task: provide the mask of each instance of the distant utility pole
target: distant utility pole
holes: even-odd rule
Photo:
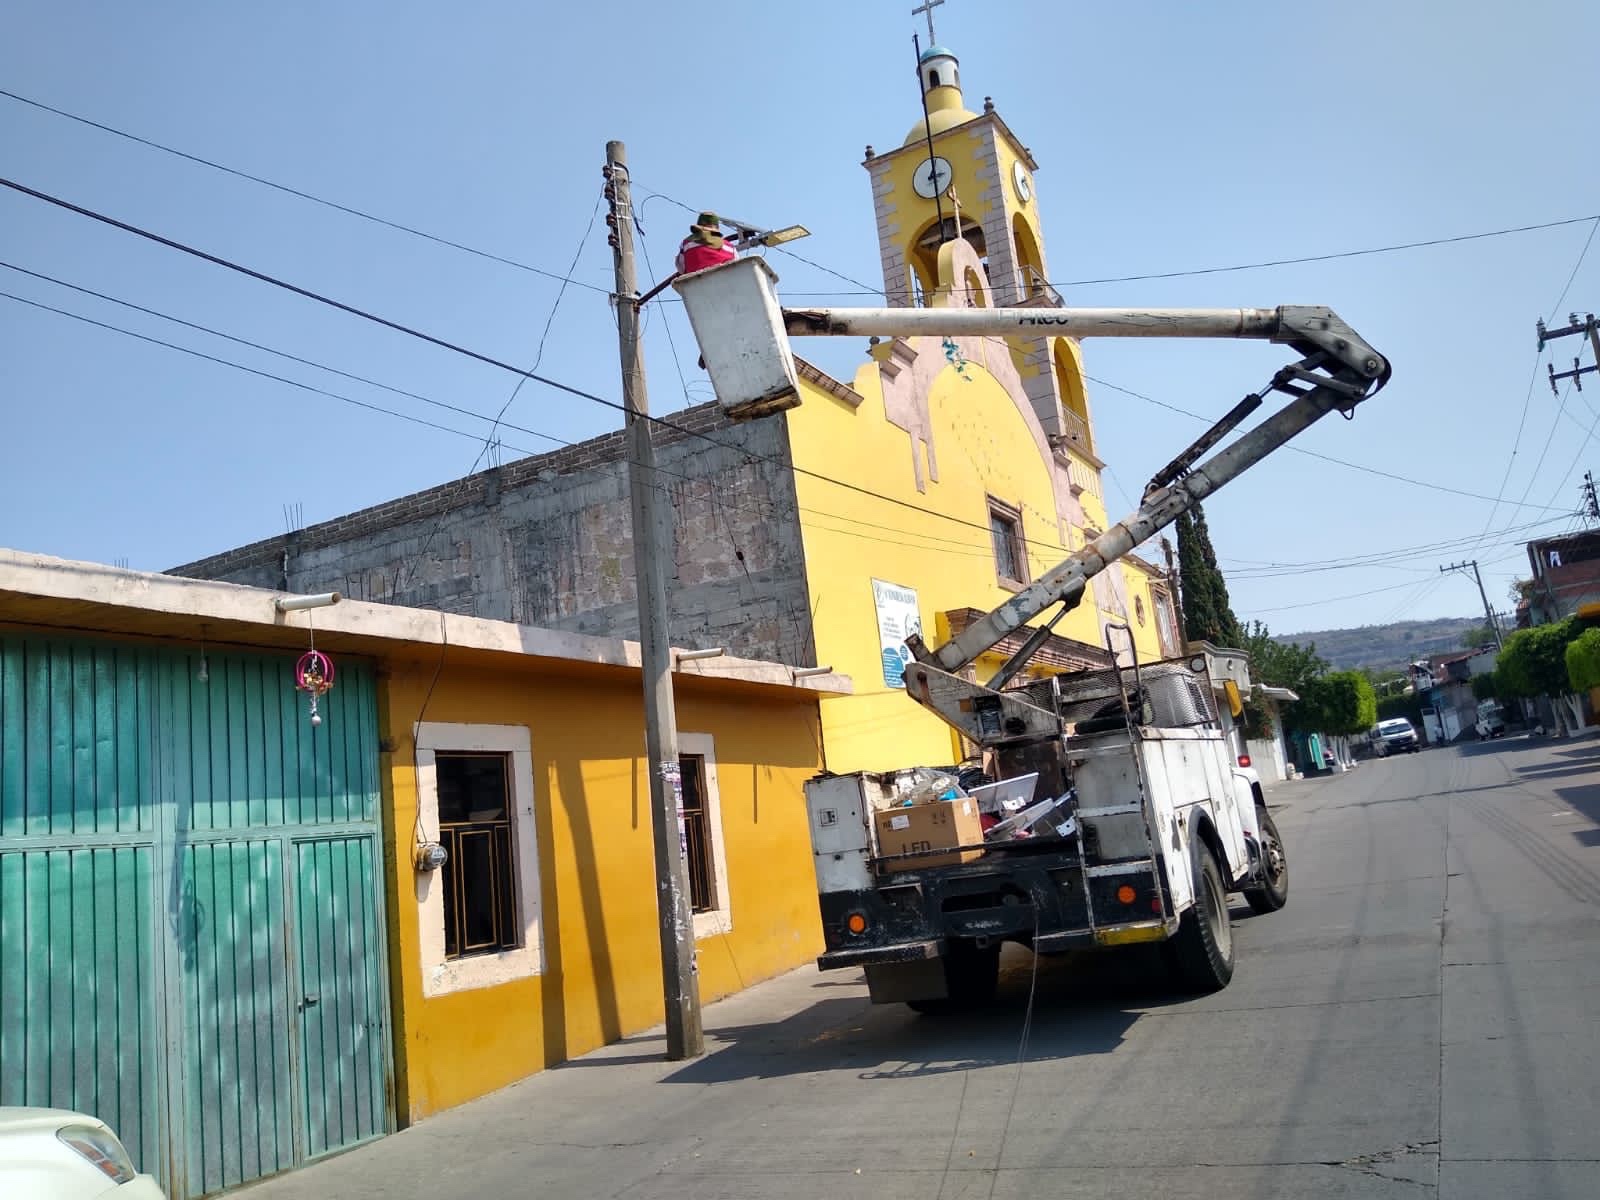
[[[1552,393],[1558,393],[1557,382],[1570,379],[1577,390],[1582,391],[1582,375],[1600,371],[1600,324],[1593,314],[1587,314],[1584,320],[1580,322],[1577,313],[1569,314],[1569,326],[1555,330],[1549,330],[1541,319],[1536,322],[1538,348],[1542,351],[1549,341],[1568,336],[1586,334],[1597,364],[1583,367],[1578,356],[1574,357],[1572,370],[1557,373],[1552,363],[1548,368]]]
[[[668,515],[658,501],[664,491],[656,474],[639,329],[630,181],[623,142],[607,142],[606,185],[614,260],[616,309],[629,456],[629,475],[651,809],[668,1060],[681,1060],[705,1053],[690,896],[682,833],[681,785],[663,559],[672,541],[666,536]]]
[[[1489,627],[1495,640],[1497,649],[1503,649],[1503,640],[1499,624],[1494,611],[1488,601],[1482,582],[1477,560],[1470,560],[1439,567],[1441,574],[1458,571],[1465,574],[1469,568],[1477,585]]]
[[[1584,482],[1581,489],[1584,500],[1584,514],[1591,522],[1600,521],[1600,497],[1597,493],[1596,484],[1591,471],[1586,470],[1584,477]]]

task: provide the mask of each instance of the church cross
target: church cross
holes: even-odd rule
[[[933,9],[943,4],[946,0],[925,0],[921,6],[912,10],[912,16],[926,15],[928,26],[930,48],[936,43],[936,37],[934,28]]]

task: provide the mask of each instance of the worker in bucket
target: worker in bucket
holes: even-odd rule
[[[721,232],[721,223],[714,212],[700,212],[680,246],[675,263],[677,274],[690,274],[732,261],[736,256],[736,250]]]

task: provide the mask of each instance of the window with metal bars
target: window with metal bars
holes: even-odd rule
[[[440,753],[435,758],[440,840],[449,855],[440,873],[444,897],[445,956],[447,960],[514,949],[520,946],[523,925],[517,905],[511,799],[511,755],[494,753]]]
[[[705,759],[703,755],[683,755],[679,758],[682,788],[682,817],[692,912],[697,913],[709,912],[717,908],[718,897]]]
[[[989,522],[997,572],[1001,583],[1018,587],[1028,583],[1026,558],[1023,543],[1020,511],[990,497],[989,504]]]

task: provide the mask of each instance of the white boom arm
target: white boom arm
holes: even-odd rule
[[[1025,642],[987,686],[1000,690],[1038,649],[1062,615],[1078,603],[1090,579],[1189,509],[1332,410],[1348,414],[1389,380],[1390,363],[1328,308],[1307,306],[1215,309],[1035,308],[780,308],[773,285],[777,279],[763,260],[749,257],[676,280],[723,408],[734,416],[759,416],[798,404],[795,368],[786,340],[792,336],[1035,336],[1257,339],[1290,346],[1300,360],[1278,371],[1262,392],[1249,395],[1151,480],[1138,509],[934,652],[915,639],[907,642],[924,668],[951,677],[1055,604],[1063,606],[1048,623],[1031,629]],[[1255,410],[1272,390],[1292,396],[1293,401],[1205,461],[1198,460]],[[918,701],[937,708],[924,691]]]
[[[1056,620],[1080,600],[1089,579],[1333,409],[1347,413],[1388,381],[1390,364],[1326,307],[1288,306],[1273,309],[1098,309],[980,308],[782,309],[783,324],[789,335],[985,335],[1053,332],[1080,337],[1250,338],[1291,345],[1303,359],[1275,374],[1269,389],[1294,395],[1294,401],[1200,465],[1194,462],[1262,403],[1261,395],[1251,395],[1153,479],[1138,509],[934,652],[915,641],[909,643],[920,661],[954,675],[1056,603],[1064,605]],[[1037,630],[987,687],[1002,688],[1050,633],[1054,620]]]

